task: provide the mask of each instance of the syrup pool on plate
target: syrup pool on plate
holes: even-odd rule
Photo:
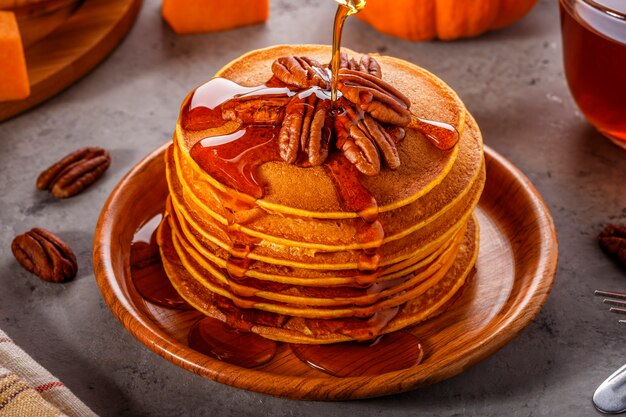
[[[241,331],[233,328],[219,320],[208,317],[200,320],[191,328],[188,339],[189,346],[193,349],[208,356],[239,366],[249,368],[257,367],[271,361],[277,350],[277,343],[250,332]]]
[[[162,214],[158,214],[141,226],[134,235],[131,245],[130,265],[132,281],[136,289],[145,300],[163,307],[178,309],[186,309],[190,308],[189,306],[175,290],[165,272],[161,260],[159,248],[156,242],[156,231],[162,219]]]
[[[413,334],[406,332],[398,332],[382,336],[373,341],[362,343],[354,342],[325,345],[291,345],[291,349],[298,358],[312,367],[337,377],[373,376],[409,368],[420,363],[423,357],[423,350],[419,341]]]

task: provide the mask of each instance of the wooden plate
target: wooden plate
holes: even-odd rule
[[[130,241],[137,229],[162,210],[167,191],[163,158],[165,146],[153,152],[128,173],[112,193],[104,207],[97,226],[94,244],[94,269],[101,292],[114,314],[130,332],[149,348],[170,361],[191,371],[233,386],[277,396],[299,399],[340,400],[370,397],[402,392],[449,378],[490,355],[509,342],[532,321],[545,301],[551,288],[557,264],[557,244],[554,226],[549,212],[537,191],[523,174],[507,160],[490,149],[486,149],[487,167],[487,181],[484,193],[476,212],[481,226],[481,244],[476,274],[462,296],[450,310],[437,317],[410,330],[419,337],[425,348],[425,359],[421,364],[411,368],[377,376],[337,378],[308,367],[294,356],[287,345],[280,345],[276,357],[269,363],[257,369],[246,369],[207,357],[189,348],[186,343],[189,328],[202,315],[198,312],[164,309],[143,300],[131,282],[129,264]]]
[[[132,26],[139,12],[142,0],[85,0],[72,16],[63,23],[49,36],[26,49],[25,53],[31,90],[31,95],[23,100],[0,102],[0,122],[34,106],[60,92],[85,75],[109,55],[124,38]]]

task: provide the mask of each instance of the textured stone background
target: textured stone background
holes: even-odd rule
[[[598,384],[625,360],[624,328],[593,295],[594,288],[626,290],[626,275],[598,249],[594,237],[606,222],[626,222],[626,153],[605,140],[584,122],[568,92],[562,71],[557,0],[542,0],[530,15],[513,27],[475,39],[449,43],[410,43],[379,34],[358,20],[350,20],[344,35],[344,46],[363,52],[376,51],[416,62],[439,75],[455,88],[479,122],[487,144],[503,154],[524,171],[544,197],[555,218],[560,240],[560,266],[551,297],[533,324],[507,347],[457,377],[424,389],[385,398],[341,403],[299,402],[277,399],[225,386],[187,372],[152,353],[129,334],[108,310],[96,286],[91,267],[91,242],[96,220],[104,201],[119,179],[143,156],[170,138],[181,101],[189,90],[210,77],[222,65],[248,50],[281,43],[329,43],[334,4],[331,0],[272,0],[271,17],[267,24],[216,34],[178,38],[160,19],[158,0],[146,0],[134,30],[112,56],[78,84],[36,109],[0,125],[0,327],[102,416],[342,416],[595,416],[589,397]],[[50,285],[23,271],[9,253],[11,238],[36,225],[59,232],[77,251],[80,271],[76,281],[66,285]],[[110,149],[114,161],[106,176],[87,192],[69,201],[56,201],[33,187],[38,172],[57,158],[83,145],[99,145]]]

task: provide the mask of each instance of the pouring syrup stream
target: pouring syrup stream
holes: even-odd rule
[[[338,79],[340,64],[340,50],[343,27],[348,16],[353,15],[361,11],[366,6],[366,0],[336,0],[339,4],[334,18],[333,35],[332,48],[331,69],[332,73],[331,84],[331,99],[334,103],[338,98]]]

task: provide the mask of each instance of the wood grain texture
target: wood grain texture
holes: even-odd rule
[[[481,247],[475,274],[456,303],[441,315],[409,330],[421,340],[425,353],[423,363],[410,368],[375,376],[337,378],[310,368],[295,357],[287,345],[280,345],[274,360],[256,369],[245,369],[210,358],[190,349],[186,342],[189,329],[203,315],[194,311],[167,310],[143,300],[132,285],[129,264],[130,242],[135,231],[162,209],[167,192],[163,158],[165,146],[153,152],[128,173],[112,193],[104,207],[97,226],[94,243],[94,267],[97,281],[104,298],[115,315],[129,331],[150,349],[183,368],[226,384],[272,395],[297,399],[340,400],[371,397],[401,392],[437,382],[457,374],[490,355],[509,342],[531,322],[546,300],[552,285],[557,263],[557,239],[551,216],[542,199],[530,182],[517,168],[490,149],[486,149],[487,167],[487,181],[484,193],[476,212],[481,228]]]
[[[83,0],[0,0],[0,10],[8,10],[14,12],[18,21],[22,42],[25,48],[44,38],[58,27],[74,13],[81,4]]]
[[[38,104],[63,90],[85,75],[109,55],[124,38],[132,26],[139,12],[142,0],[85,0],[75,13],[46,38],[26,49],[25,53],[31,90],[31,95],[23,100],[0,102],[0,121],[18,114]]]

